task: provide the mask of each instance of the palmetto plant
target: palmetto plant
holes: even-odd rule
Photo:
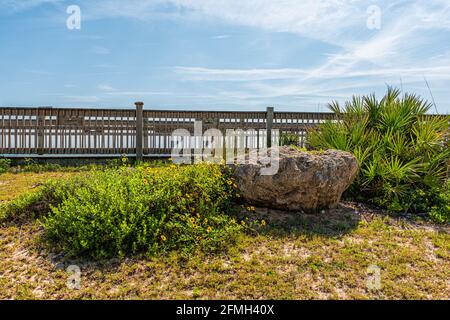
[[[288,132],[283,132],[280,134],[279,145],[282,146],[298,146],[300,141],[299,137],[297,134]]]
[[[414,210],[415,205],[411,195],[415,189],[428,190],[444,184],[448,176],[448,169],[450,154],[448,117],[429,116],[427,113],[432,105],[415,94],[401,94],[400,90],[389,87],[385,96],[380,101],[373,95],[361,97],[355,97],[343,107],[335,101],[328,106],[336,115],[336,119],[325,123],[320,128],[309,131],[308,142],[313,148],[322,149],[338,149],[352,152],[358,159],[360,166],[360,173],[350,191],[353,195],[370,200],[394,210]]]

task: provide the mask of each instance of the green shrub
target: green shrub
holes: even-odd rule
[[[450,223],[450,179],[442,186],[429,188],[425,190],[421,189],[417,189],[412,192],[411,201],[413,203],[414,211],[417,212],[428,212],[432,220],[438,223]]]
[[[58,164],[47,163],[43,164],[36,163],[36,161],[32,159],[28,158],[26,159],[25,160],[25,164],[22,168],[21,166],[17,171],[22,172],[31,172],[35,173],[50,172],[62,171],[63,168]]]
[[[11,165],[11,160],[6,158],[0,158],[0,174],[4,173],[8,171]]]
[[[433,201],[433,205],[431,206],[430,217],[435,221],[439,223],[450,223],[450,181],[448,181],[440,190],[436,190],[435,196],[435,200]]]
[[[446,180],[450,155],[448,121],[448,117],[430,117],[425,115],[432,105],[415,95],[407,94],[401,97],[399,90],[389,88],[387,94],[379,101],[374,95],[363,97],[355,97],[342,108],[336,101],[328,107],[337,115],[336,121],[327,121],[318,129],[310,131],[308,138],[311,147],[322,149],[338,149],[352,152],[358,159],[360,166],[360,173],[350,190],[349,195],[356,199],[368,200],[394,211],[419,211],[423,209],[429,212],[434,204],[425,208],[421,198],[426,197],[434,199],[435,190],[441,188]]]
[[[42,222],[49,240],[58,245],[69,255],[87,255],[96,258],[104,258],[142,252],[152,255],[156,253],[176,249],[188,253],[197,247],[209,253],[221,249],[234,242],[241,228],[233,219],[224,213],[229,209],[234,196],[234,186],[229,174],[224,167],[210,164],[200,164],[191,166],[171,166],[151,168],[147,166],[96,171],[60,184],[55,189],[52,185],[53,198],[58,204],[52,207],[51,213],[43,218]]]
[[[280,135],[279,145],[282,146],[299,146],[300,142],[300,139],[298,134],[287,132],[282,132]]]
[[[10,170],[10,172],[15,173],[31,172],[32,173],[57,172],[78,172],[95,170],[104,168],[105,167],[112,167],[117,168],[123,164],[118,162],[113,166],[109,164],[104,165],[91,163],[90,164],[75,166],[66,166],[55,163],[38,163],[33,159],[27,158],[24,165],[13,166]]]

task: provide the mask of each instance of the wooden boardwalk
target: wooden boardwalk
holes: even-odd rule
[[[279,137],[272,135],[272,130],[279,130],[279,133],[288,132],[297,134],[300,139],[300,145],[304,147],[308,129],[326,121],[336,119],[334,113],[276,112],[271,108],[258,112],[185,111],[143,110],[143,103],[136,103],[136,109],[90,109],[39,107],[33,108],[0,107],[0,156],[22,155],[27,157],[40,156],[85,156],[90,157],[126,154],[135,155],[139,158],[146,156],[158,156],[170,154],[173,146],[172,134],[174,130],[183,129],[194,135],[194,121],[201,121],[203,132],[212,128],[219,129],[225,136],[226,130],[250,130],[254,136],[249,142],[245,142],[246,147],[266,147],[268,141],[275,140]]]
[[[256,146],[261,147],[267,144],[267,129],[277,129],[281,132],[289,132],[299,134],[301,145],[305,143],[306,129],[333,118],[335,114],[329,113],[273,112],[273,108],[269,108],[265,111],[257,112],[184,111],[143,110],[143,104],[137,102],[136,109],[76,109],[43,107],[35,108],[27,108],[5,107],[0,108],[0,155],[27,155],[31,156],[42,155],[84,155],[88,156],[125,154],[129,155],[140,154],[145,156],[169,155],[173,146],[172,137],[173,130],[184,129],[194,135],[194,121],[201,121],[203,131],[213,128],[218,129],[225,135],[227,130],[252,130],[255,136]]]

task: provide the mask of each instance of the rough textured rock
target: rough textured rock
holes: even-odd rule
[[[268,156],[253,159],[245,163],[235,166],[234,175],[242,197],[248,203],[264,207],[284,210],[314,212],[320,209],[328,209],[335,208],[339,202],[344,191],[351,185],[358,171],[357,159],[351,154],[346,152],[331,150],[319,153],[303,152],[291,147],[279,147],[279,171],[273,175],[261,175],[261,169],[268,166],[263,164],[268,162]],[[269,149],[268,154],[276,154],[275,149]]]

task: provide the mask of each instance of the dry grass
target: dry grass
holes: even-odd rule
[[[0,299],[225,299],[450,299],[450,237],[448,228],[438,227],[429,223],[395,219],[353,204],[343,204],[340,209],[328,211],[318,216],[304,215],[291,216],[281,212],[266,212],[258,210],[254,215],[265,218],[269,222],[264,231],[243,236],[238,246],[223,255],[208,256],[198,253],[185,260],[175,252],[167,256],[150,259],[140,257],[100,263],[66,260],[62,254],[52,253],[40,243],[39,236],[42,231],[36,220],[20,225],[4,225],[0,227]],[[11,187],[0,187],[0,199],[9,199],[39,183],[42,179],[60,177],[58,173],[39,174],[1,175],[0,180]],[[72,264],[80,266],[82,271],[81,286],[80,290],[69,289],[66,284],[69,275],[65,269]],[[372,291],[367,288],[367,267],[376,264],[381,270],[381,289]]]
[[[46,180],[51,179],[60,179],[69,177],[78,173],[70,172],[57,172],[35,173],[22,173],[18,174],[14,173],[10,173],[0,174],[0,201],[8,201],[13,199],[20,194],[31,190],[38,187]]]

